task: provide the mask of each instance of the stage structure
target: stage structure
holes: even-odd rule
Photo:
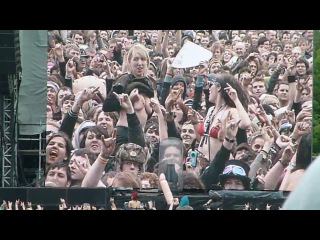
[[[45,141],[43,138],[46,126],[45,120],[46,96],[46,64],[47,34],[47,30],[0,30],[0,115],[1,159],[1,187],[19,187],[32,186],[32,182],[36,181],[40,177],[43,172],[42,164],[44,156],[44,145]]]
[[[17,132],[16,115],[18,95],[18,87],[21,76],[20,51],[19,31],[17,30],[1,30],[0,33],[0,120],[1,152],[1,187],[8,187],[17,186],[17,142]]]

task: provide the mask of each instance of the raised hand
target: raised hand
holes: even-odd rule
[[[266,113],[262,105],[260,103],[257,109],[256,115],[259,121],[262,125],[270,125],[270,122]]]
[[[231,112],[229,111],[225,121],[225,129],[226,137],[228,137],[230,139],[235,139],[238,130],[238,126],[241,120],[240,120],[237,122],[232,119]]]
[[[109,158],[113,153],[115,149],[115,138],[112,137],[110,138],[105,139],[104,135],[103,134],[101,138],[102,142],[101,151],[100,156],[105,159]]]
[[[293,149],[292,148],[289,144],[284,150],[281,157],[281,163],[285,164],[285,165],[289,164],[292,158],[295,153],[295,150]]]
[[[31,202],[27,202],[27,206],[26,210],[33,210],[32,207],[32,203]]]
[[[277,138],[276,143],[281,149],[282,149],[288,146],[290,142],[290,138],[291,139],[289,136],[283,135],[281,135]]]
[[[98,92],[99,87],[98,87],[94,89],[90,88],[83,89],[80,94],[77,100],[78,101],[80,102],[78,103],[82,105],[85,102],[94,98]]]
[[[66,65],[66,72],[67,76],[71,77],[74,72],[76,71],[76,65],[74,61],[72,60],[75,58],[70,58],[72,59],[69,59]]]
[[[258,189],[259,189],[263,190],[265,185],[265,181],[264,179],[265,175],[262,168],[259,168],[256,174],[256,178],[255,176],[257,183],[258,181],[258,186],[259,184]]]
[[[296,64],[294,62],[290,62],[287,64],[287,68],[288,76],[294,76],[296,73]]]
[[[18,207],[20,203],[20,202],[19,198],[17,201],[16,199],[15,206],[15,210],[19,210]]]
[[[107,62],[109,61],[105,61],[102,63],[102,67],[103,71],[106,73],[106,77],[109,79],[112,79],[114,77],[111,72],[109,63]]]
[[[250,208],[250,206],[249,203],[245,204],[243,211],[244,210],[249,210]]]
[[[312,113],[310,108],[310,110],[308,109],[309,110],[302,109],[304,110],[301,110],[298,114],[296,118],[296,122],[300,122],[304,121],[305,118],[309,118],[312,117]]]
[[[294,136],[295,139],[299,138],[305,133],[311,130],[311,125],[307,124],[309,123],[303,122],[297,122],[295,126],[293,131],[292,136]]]
[[[262,136],[265,141],[266,142],[273,143],[274,141],[274,136],[273,134],[270,126],[263,126],[262,129]]]
[[[112,93],[115,95],[119,102],[121,107],[125,110],[126,110],[126,113],[133,113],[134,111],[134,109],[131,101],[128,95],[129,94],[118,94],[114,92]]]
[[[287,117],[290,124],[291,122],[292,126],[295,122],[295,112],[293,111],[287,111]]]
[[[43,210],[43,206],[42,208],[41,205],[37,205],[36,211],[37,210]]]
[[[209,71],[208,70],[208,62],[206,61],[202,61],[201,63],[200,61],[199,68],[199,73],[197,74],[202,75],[206,76],[207,75]]]
[[[233,102],[235,102],[238,98],[237,92],[231,85],[227,83],[228,87],[224,88],[224,90],[228,95]]]
[[[130,93],[129,97],[130,97],[131,102],[135,102],[140,100],[139,91],[136,87],[135,89],[133,89]]]
[[[21,203],[22,210],[26,210],[25,204],[26,203],[22,202]]]
[[[12,202],[10,201],[8,201],[8,206],[7,210],[12,210]]]
[[[63,56],[63,46],[60,44],[56,44],[54,48],[54,52],[58,58]]]
[[[159,115],[160,114],[162,114],[160,106],[160,104],[156,99],[152,98],[150,100],[150,106],[155,113]]]
[[[173,202],[172,200],[174,206],[178,206],[179,204],[179,199],[177,198],[173,198]]]
[[[77,166],[82,173],[82,174],[86,175],[89,170],[91,166],[89,159],[86,153],[85,155],[86,161],[82,161],[81,163],[78,163],[76,160],[74,161]]]
[[[187,116],[189,121],[191,121],[191,122],[193,125],[199,123],[199,121],[197,113],[194,109],[190,108],[189,108]]]
[[[296,82],[296,90],[301,94],[304,88],[304,86],[303,82],[304,82],[302,78],[301,80],[298,76]]]

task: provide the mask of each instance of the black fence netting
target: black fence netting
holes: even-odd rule
[[[61,199],[64,199],[68,208],[77,205],[88,203],[96,208],[111,209],[110,202],[110,198],[113,198],[118,210],[126,209],[126,205],[131,199],[131,189],[95,188],[0,188],[0,201],[10,201],[14,203],[18,200],[25,203],[30,202],[34,208],[38,205],[42,206],[44,210],[58,210]],[[266,210],[269,206],[269,210],[279,210],[290,192],[276,191],[244,191],[218,190],[207,193],[193,192],[184,192],[178,195],[172,196],[179,199],[186,195],[189,199],[189,205],[195,210],[241,210],[245,209],[250,210]],[[147,207],[148,202],[152,201],[157,210],[168,210],[169,206],[166,201],[164,195],[156,190],[138,191],[138,198],[142,205]]]

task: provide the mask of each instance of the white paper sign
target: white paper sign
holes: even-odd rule
[[[94,86],[94,87],[98,87],[99,85],[99,90],[103,97],[106,98],[106,84],[105,80],[94,76],[85,76],[78,79],[74,80],[73,85],[73,91],[75,95],[79,92],[85,88],[88,88]]]
[[[212,57],[212,52],[192,42],[188,41],[187,41],[180,50],[174,60],[172,64],[173,68],[187,68],[197,66],[203,61],[209,61]]]

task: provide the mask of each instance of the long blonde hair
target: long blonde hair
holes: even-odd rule
[[[131,60],[132,59],[134,55],[139,54],[147,59],[147,65],[144,70],[144,75],[146,75],[148,71],[150,64],[150,58],[147,50],[146,47],[141,44],[138,43],[134,45],[129,49],[127,56],[127,58],[126,60],[128,64],[128,71],[130,72],[131,69],[130,68],[129,60]]]

